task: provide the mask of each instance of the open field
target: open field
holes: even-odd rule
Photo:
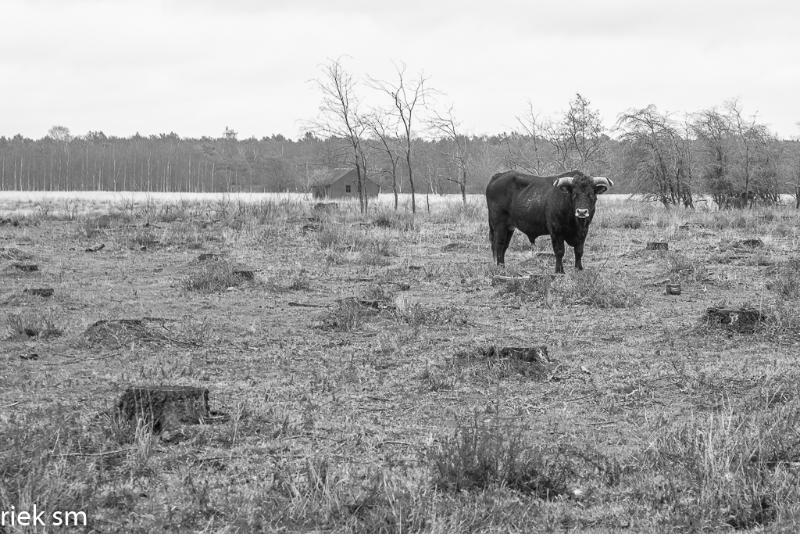
[[[546,237],[532,249],[523,235],[515,234],[503,269],[492,266],[484,202],[473,197],[467,207],[438,201],[427,214],[423,196],[417,217],[378,204],[364,217],[347,203],[334,210],[313,210],[313,202],[288,198],[268,201],[92,202],[62,199],[34,206],[4,203],[0,224],[0,509],[85,510],[91,530],[99,532],[395,532],[700,531],[746,529],[795,532],[800,523],[800,212],[785,207],[739,211],[671,211],[630,201],[600,203],[587,241],[583,273],[574,272],[569,248],[563,276],[549,277],[555,265]],[[125,425],[110,415],[117,399],[128,385],[197,385],[209,388],[214,420],[154,434],[144,425]],[[764,319],[747,328],[704,321],[709,306],[754,307]],[[529,362],[503,357],[489,347],[542,347],[550,357]],[[97,329],[97,320],[140,319],[129,327]],[[493,276],[546,275],[493,284]],[[665,295],[666,281],[681,282],[681,295]],[[669,251],[644,250],[653,241],[668,242]],[[24,290],[53,288],[50,298]],[[221,255],[200,262],[201,252]]]

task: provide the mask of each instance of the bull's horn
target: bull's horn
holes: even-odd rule
[[[594,185],[603,185],[607,187],[608,188],[613,187],[613,181],[608,178],[604,177],[597,176],[592,178]]]
[[[553,186],[558,188],[559,187],[566,185],[572,185],[574,180],[574,177],[570,176],[565,176],[567,177],[562,177],[555,180],[553,184]]]

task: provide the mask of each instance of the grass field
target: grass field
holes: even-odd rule
[[[93,206],[77,200],[60,210],[48,203],[0,217],[0,510],[85,511],[90,532],[486,532],[799,530],[800,517],[800,212],[784,207],[748,211],[668,210],[631,201],[600,205],[587,241],[583,272],[574,272],[569,248],[563,276],[551,276],[555,262],[545,237],[532,248],[517,232],[502,269],[492,265],[484,203],[478,197],[467,206],[439,203],[415,216],[378,206],[362,217],[352,205],[316,212],[312,203],[292,199],[264,202],[119,202]],[[144,424],[125,425],[111,415],[116,401],[128,385],[207,386],[217,419],[153,434]],[[748,330],[703,319],[709,306],[752,307],[764,318]],[[531,363],[503,356],[495,347],[546,347],[548,356]],[[96,320],[141,319],[136,328],[92,329]],[[669,251],[645,251],[650,241],[668,242]],[[681,283],[681,295],[664,294],[667,281]],[[53,288],[50,298],[24,290]],[[60,531],[42,526],[7,531]],[[221,256],[200,262],[200,253],[217,253]],[[531,279],[492,281],[534,273]],[[236,273],[253,270],[253,280]]]

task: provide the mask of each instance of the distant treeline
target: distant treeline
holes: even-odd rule
[[[341,138],[320,139],[310,132],[296,141],[280,135],[239,140],[231,129],[219,138],[181,138],[176,133],[118,138],[95,132],[73,137],[67,128],[54,126],[46,137],[35,140],[18,135],[12,138],[0,137],[0,190],[48,190],[175,191],[202,192],[247,191],[262,192],[307,191],[317,178],[333,169],[351,166]],[[734,155],[745,150],[758,155],[745,162],[755,185],[768,180],[772,192],[792,193],[800,171],[800,143],[765,137],[734,150],[721,141],[694,136],[684,138],[679,150],[655,150],[664,139],[630,128],[616,139],[602,133],[590,158],[579,161],[560,155],[558,144],[544,136],[516,133],[461,138],[469,153],[467,192],[481,193],[490,176],[499,170],[512,169],[551,175],[584,164],[585,171],[613,178],[616,193],[641,192],[659,195],[658,176],[676,174],[694,193],[713,192],[719,180],[735,181]],[[448,139],[419,139],[414,140],[414,173],[419,193],[458,193],[458,168]],[[384,154],[377,145],[367,152],[367,174],[391,191]],[[407,190],[407,184],[400,182],[401,192]]]

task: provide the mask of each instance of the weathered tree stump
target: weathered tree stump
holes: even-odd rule
[[[122,395],[116,405],[116,414],[124,420],[135,423],[139,419],[151,427],[154,432],[159,432],[185,424],[197,424],[203,422],[210,414],[208,402],[208,389],[189,386],[144,386],[128,388]]]
[[[464,243],[456,242],[452,242],[443,246],[441,249],[442,252],[447,252],[462,249],[467,248],[468,245]]]
[[[509,369],[536,380],[553,379],[553,373],[556,368],[556,363],[549,358],[547,346],[519,347],[507,347],[485,346],[456,353],[454,358],[468,361],[486,359],[507,365]]]
[[[224,255],[217,253],[202,253],[197,257],[197,261],[201,262],[206,261],[214,261],[222,259]]]
[[[681,293],[681,286],[680,282],[674,283],[669,283],[669,281],[666,285],[666,294],[669,295],[680,295]]]
[[[758,309],[747,307],[737,308],[709,307],[704,317],[707,323],[724,327],[728,329],[743,333],[754,333],[769,317]]]
[[[94,246],[86,247],[85,252],[93,253],[102,250],[105,246],[104,242]]]
[[[32,255],[24,251],[17,248],[12,247],[6,248],[0,247],[0,259],[15,260],[15,261],[26,260],[30,260],[32,257]]]
[[[98,320],[87,328],[82,336],[91,344],[99,344],[116,347],[128,345],[133,342],[142,343],[159,343],[168,341],[164,328],[164,323],[168,321],[167,319],[152,317],[144,317],[140,319],[128,319]]]
[[[306,224],[302,226],[301,230],[303,235],[304,235],[309,232],[315,232],[320,230],[322,225],[318,222],[311,222],[313,223]]]
[[[494,286],[500,286],[508,284],[523,284],[528,282],[531,278],[528,276],[517,276],[497,275],[493,275],[491,285]]]
[[[15,262],[17,263],[12,263],[12,267],[13,267],[20,271],[25,272],[34,272],[39,270],[38,265],[34,264]]]
[[[648,242],[646,246],[646,250],[651,251],[669,251],[668,242]]]
[[[541,363],[543,364],[550,363],[547,347],[543,345],[532,347],[496,347],[492,346],[485,350],[485,354],[489,357],[504,358],[514,359],[530,363]]]
[[[54,288],[27,288],[22,291],[25,293],[46,298],[53,296],[54,292]]]
[[[244,268],[234,268],[232,272],[236,276],[240,277],[244,280],[252,281],[255,277],[254,271],[250,269]]]
[[[764,246],[763,240],[756,238],[749,238],[751,239],[745,239],[739,241],[734,245],[738,247],[753,248],[760,248]]]

